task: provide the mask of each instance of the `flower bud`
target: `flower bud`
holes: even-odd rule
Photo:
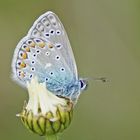
[[[43,84],[38,83],[37,79],[33,79],[28,85],[29,99],[28,104],[25,104],[23,108],[23,111],[18,115],[21,119],[24,125],[31,131],[42,136],[45,135],[49,136],[50,135],[55,135],[59,133],[62,133],[70,124],[72,119],[73,113],[73,103],[68,99],[61,97],[59,97],[55,95],[46,89],[45,85]]]

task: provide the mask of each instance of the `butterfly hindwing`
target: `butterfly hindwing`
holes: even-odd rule
[[[56,91],[60,89],[64,86],[70,83],[74,80],[77,79],[77,70],[74,58],[67,35],[62,24],[58,18],[55,14],[51,12],[47,12],[38,18],[35,22],[32,27],[29,31],[26,37],[25,37],[20,41],[15,50],[12,66],[13,72],[13,76],[17,81],[17,82],[26,87],[26,83],[28,80],[29,82],[32,77],[37,76],[40,83],[41,82],[45,82],[45,80],[47,84],[49,89],[53,91]]]

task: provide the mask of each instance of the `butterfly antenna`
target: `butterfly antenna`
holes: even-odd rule
[[[104,83],[106,82],[110,82],[108,81],[110,80],[105,77],[95,77],[91,78],[92,77],[85,79],[88,80],[100,81]]]

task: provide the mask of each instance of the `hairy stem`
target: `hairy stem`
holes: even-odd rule
[[[59,140],[59,137],[56,135],[50,135],[46,137],[46,140]]]

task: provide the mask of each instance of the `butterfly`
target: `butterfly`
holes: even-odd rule
[[[48,11],[37,19],[24,38],[22,38],[15,49],[12,62],[12,76],[15,81],[22,86],[26,88],[27,88],[27,82],[30,82],[32,78],[37,77],[39,83],[44,83],[45,81],[46,87],[47,89],[53,93],[53,94],[71,99],[73,101],[77,100],[80,94],[87,86],[87,82],[85,79],[79,78],[77,71],[77,68],[75,60],[71,46],[66,32],[63,26],[63,25],[56,14],[50,11]]]

